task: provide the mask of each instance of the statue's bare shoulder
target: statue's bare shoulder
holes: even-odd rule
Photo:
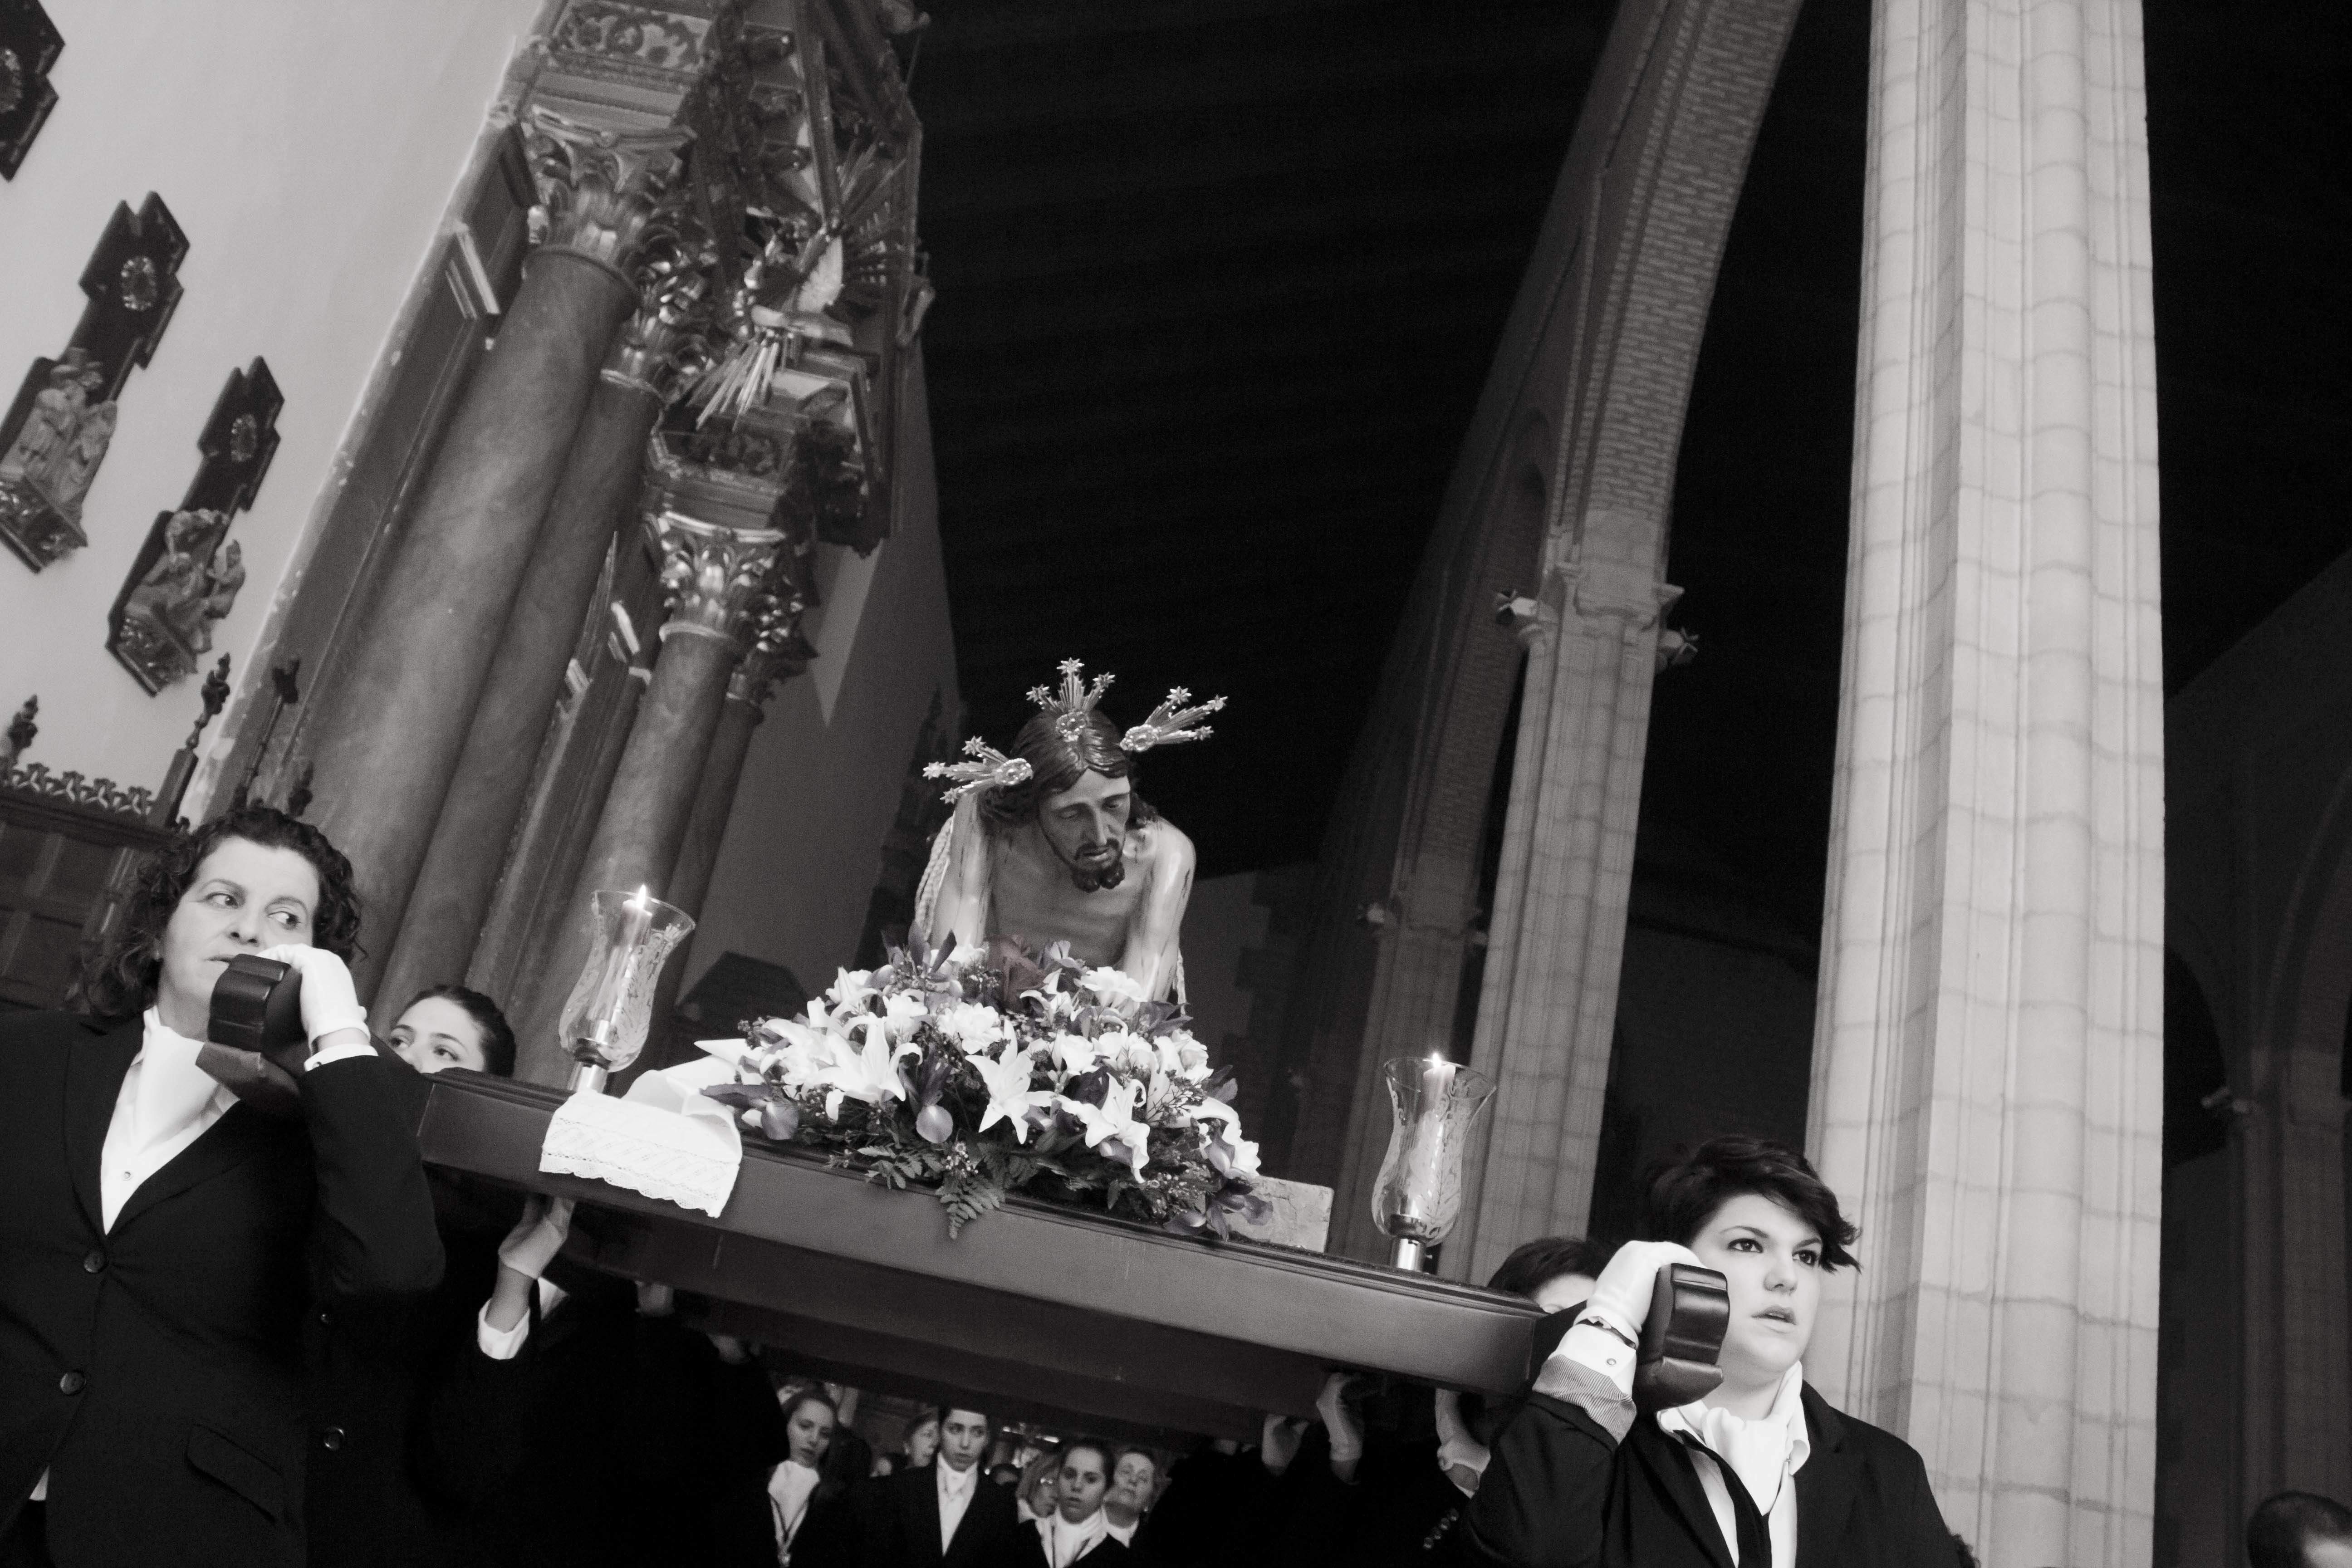
[[[1167,876],[1190,880],[1196,862],[1196,851],[1190,837],[1164,817],[1155,817],[1151,822],[1133,826],[1129,832],[1131,861],[1156,883]]]

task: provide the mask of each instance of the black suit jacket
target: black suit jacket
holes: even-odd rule
[[[304,1553],[303,1316],[319,1300],[430,1289],[443,1262],[418,1148],[380,1061],[352,1058],[300,1075],[301,1117],[276,1120],[240,1101],[134,1192],[109,1232],[102,1227],[99,1160],[123,1078],[142,1040],[139,1019],[108,1027],[60,1013],[0,1018],[0,1534],[5,1534],[45,1467],[49,1474],[47,1535],[53,1556],[75,1563],[302,1564]]]
[[[858,1568],[1005,1568],[1018,1559],[1024,1528],[1018,1521],[1013,1489],[978,1476],[973,1495],[947,1552],[941,1552],[936,1473],[929,1467],[867,1480],[848,1494],[856,1521]],[[795,1568],[799,1568],[801,1552],[795,1551]]]
[[[1732,1560],[1687,1452],[1644,1415],[1620,1445],[1580,1407],[1532,1393],[1497,1432],[1481,1486],[1454,1535],[1464,1562],[1529,1568],[1732,1568]],[[1957,1568],[1958,1557],[1917,1453],[1893,1435],[1833,1410],[1808,1386],[1801,1393],[1813,1448],[1796,1477],[1798,1568]]]

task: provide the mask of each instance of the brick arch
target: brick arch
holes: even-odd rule
[[[1336,1186],[1331,1250],[1374,1254],[1366,1190],[1381,1153],[1389,1117],[1379,1100],[1378,1063],[1449,1038],[1478,887],[1479,850],[1522,651],[1494,615],[1498,592],[1558,595],[1550,573],[1580,565],[1587,515],[1609,511],[1615,552],[1653,575],[1662,567],[1676,451],[1721,252],[1779,60],[1798,8],[1796,0],[1622,0],[1589,91],[1579,125],[1327,831],[1307,933],[1291,992],[1265,1135],[1270,1169]]]

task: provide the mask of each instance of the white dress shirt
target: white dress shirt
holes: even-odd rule
[[[1109,1518],[1107,1510],[1103,1512],[1108,1536],[1124,1545],[1131,1545],[1144,1516],[1139,1513],[1129,1523],[1122,1525]]]
[[[100,1175],[102,1226],[110,1235],[124,1206],[142,1184],[190,1147],[236,1103],[236,1095],[196,1064],[201,1044],[163,1025],[157,1008],[150,1006],[142,1017],[142,1045],[125,1072],[101,1148]],[[335,1061],[376,1054],[372,1044],[350,1044],[318,1051],[303,1063],[306,1072]],[[45,1468],[29,1498],[46,1501],[48,1477]]]
[[[1036,1521],[1049,1568],[1069,1568],[1098,1545],[1109,1533],[1107,1516],[1098,1509],[1079,1524],[1070,1524],[1058,1510]]]
[[[1678,1440],[1687,1433],[1729,1464],[1765,1518],[1771,1542],[1772,1568],[1794,1568],[1797,1541],[1796,1488],[1790,1481],[1809,1458],[1811,1444],[1801,1402],[1801,1363],[1787,1371],[1769,1413],[1750,1420],[1698,1402],[1658,1413],[1659,1428]],[[1733,1560],[1738,1564],[1736,1513],[1719,1466],[1706,1454],[1693,1451],[1690,1458]]]
[[[949,1550],[956,1531],[976,1493],[981,1467],[976,1461],[961,1471],[957,1470],[941,1456],[933,1463],[940,1530],[940,1548],[943,1554]]]
[[[478,1312],[478,1345],[483,1354],[493,1360],[511,1360],[519,1353],[529,1335],[531,1317],[528,1312],[510,1329],[498,1330],[488,1324],[487,1315],[489,1303],[487,1300]],[[567,1291],[542,1278],[533,1279],[541,1319],[548,1316],[567,1298]]]
[[[789,1458],[772,1468],[766,1490],[770,1499],[779,1559],[789,1562],[789,1549],[805,1518],[809,1502],[822,1478],[816,1469]]]

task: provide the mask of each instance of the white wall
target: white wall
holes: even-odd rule
[[[953,723],[958,697],[920,353],[911,357],[901,421],[898,531],[864,562],[827,545],[820,579],[829,597],[809,632],[821,655],[809,674],[782,685],[754,738],[686,969],[685,990],[729,950],[786,966],[814,993],[854,959],[880,863],[880,852],[934,691],[942,693],[944,721]]]
[[[234,612],[214,635],[242,681],[335,452],[394,320],[429,249],[514,49],[540,11],[541,0],[399,0],[394,4],[277,0],[45,0],[67,44],[51,79],[61,100],[14,182],[0,184],[0,409],[34,358],[62,350],[85,303],[76,282],[115,205],[159,192],[189,238],[183,300],[150,366],[132,372],[121,395],[120,429],[84,508],[89,546],[37,574],[0,550],[0,710],[40,696],[40,735],[26,760],[152,788],[198,711],[196,679],[148,697],[105,649],[107,614],[157,512],[178,505],[200,458],[194,443],[228,373],[264,356],[287,400],[278,426],[282,444],[255,507],[234,523],[248,577]]]

